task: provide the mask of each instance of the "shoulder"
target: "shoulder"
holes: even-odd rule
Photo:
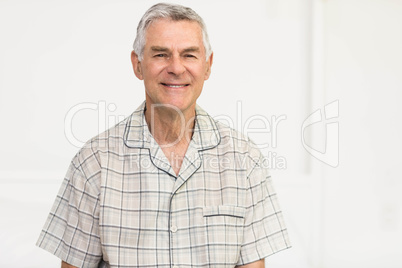
[[[80,153],[85,155],[88,154],[93,154],[94,152],[103,153],[121,153],[128,139],[140,139],[142,133],[145,126],[144,111],[145,107],[145,102],[143,102],[137,109],[128,116],[114,126],[101,133],[87,141],[81,149]]]
[[[239,131],[234,129],[229,126],[218,121],[215,121],[216,126],[220,136],[220,143],[218,147],[219,149],[232,152],[240,157],[245,168],[251,171],[255,166],[260,166],[263,160],[263,156],[257,144],[254,143],[250,138]]]
[[[102,165],[102,155],[107,154],[117,154],[122,151],[122,147],[124,143],[124,135],[127,123],[131,117],[129,116],[114,126],[88,140],[79,150],[73,158],[72,161],[72,166],[78,169],[83,170],[87,172],[94,173],[100,169]]]

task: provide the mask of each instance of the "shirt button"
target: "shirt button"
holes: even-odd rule
[[[177,226],[172,226],[171,228],[171,232],[175,233],[176,231],[177,233]],[[178,268],[178,266],[174,266],[173,268],[176,268],[174,267]]]

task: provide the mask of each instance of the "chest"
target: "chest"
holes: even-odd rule
[[[179,174],[185,155],[187,148],[187,146],[169,146],[161,149],[163,152],[166,158],[173,170],[175,174]]]
[[[234,266],[242,240],[242,230],[244,222],[247,186],[246,174],[244,170],[235,168],[234,162],[226,161],[215,155],[201,155],[195,159],[186,160],[181,173],[176,177],[171,174],[168,167],[164,169],[162,164],[155,165],[155,161],[145,152],[135,155],[121,157],[115,167],[102,169],[100,225],[101,236],[105,243],[104,258],[111,263],[118,263],[122,261],[128,263],[139,263],[138,267],[147,265],[158,266],[168,265],[173,259],[180,263],[202,263],[227,262]],[[222,247],[228,254],[218,254],[214,257],[209,250],[211,245],[217,248]],[[113,252],[115,247],[124,248],[123,253],[117,257]],[[233,249],[227,252],[229,244]],[[122,255],[127,260],[120,260]],[[188,253],[182,255],[183,250]],[[149,249],[158,249],[153,251]]]
[[[222,205],[243,206],[247,184],[246,170],[238,168],[239,164],[235,159],[229,159],[213,154],[206,155],[202,154],[190,159],[181,160],[182,168],[178,176],[172,175],[172,168],[166,163],[159,163],[157,158],[153,158],[145,151],[134,155],[122,156],[112,160],[107,158],[109,165],[102,168],[101,202],[107,207],[117,207],[123,210],[172,212],[171,211]]]

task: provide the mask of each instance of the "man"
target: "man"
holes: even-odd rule
[[[157,4],[150,8],[144,15],[139,24],[131,58],[135,75],[145,83],[146,100],[132,115],[112,128],[89,141],[73,159],[37,244],[62,259],[62,267],[264,267],[264,258],[289,246],[287,234],[268,173],[263,167],[261,154],[254,144],[237,132],[215,121],[196,104],[205,80],[209,79],[213,57],[204,22],[193,10],[179,5]]]

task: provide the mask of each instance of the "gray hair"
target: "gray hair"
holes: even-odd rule
[[[143,59],[143,55],[145,44],[145,39],[146,31],[151,23],[159,19],[165,18],[170,19],[174,21],[179,21],[184,20],[193,21],[197,22],[200,26],[202,31],[204,48],[205,47],[206,61],[212,53],[212,49],[209,40],[207,31],[206,26],[202,18],[193,10],[191,8],[175,4],[162,3],[158,3],[147,10],[141,19],[138,25],[137,30],[137,34],[133,46],[133,51],[137,54],[140,61]]]

